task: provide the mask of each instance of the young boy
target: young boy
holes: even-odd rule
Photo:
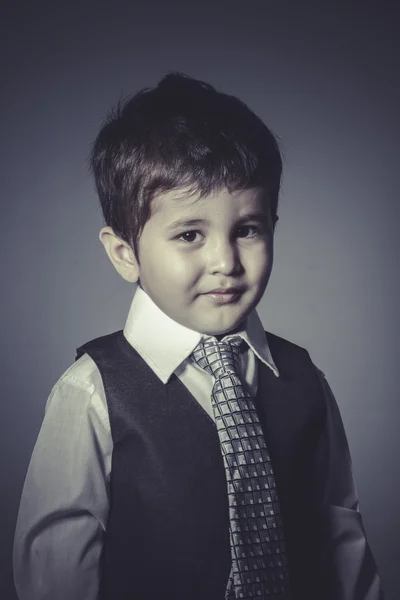
[[[15,580],[20,600],[218,600],[240,598],[311,600],[376,600],[382,597],[380,583],[362,525],[346,439],[338,407],[322,372],[316,368],[305,350],[264,330],[255,309],[267,286],[273,262],[273,241],[282,166],[278,145],[272,133],[246,105],[200,81],[176,73],[167,75],[156,88],[140,91],[107,119],[92,148],[91,163],[106,224],[99,234],[110,260],[123,278],[138,285],[124,330],[94,340],[79,348],[76,361],[54,386],[27,474],[16,529],[14,557]]]

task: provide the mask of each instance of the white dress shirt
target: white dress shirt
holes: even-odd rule
[[[106,528],[109,508],[109,485],[113,447],[107,405],[101,376],[93,360],[86,353],[62,375],[53,388],[47,401],[43,423],[33,451],[22,494],[14,540],[14,578],[19,600],[97,600],[100,576],[99,567],[103,535]],[[124,336],[164,384],[174,372],[209,415],[214,418],[211,402],[211,394],[214,378],[198,366],[190,356],[200,340],[212,337],[191,330],[177,323],[162,312],[139,286],[133,299],[124,330]],[[257,391],[257,358],[268,366],[278,378],[279,373],[267,344],[262,323],[254,309],[244,322],[243,329],[234,333],[247,342],[246,349],[241,355],[241,376],[253,397]],[[341,600],[356,600],[356,596],[351,595],[351,589],[356,589],[358,572],[362,567],[364,534],[360,523],[351,547],[347,544],[342,554],[355,551],[359,564],[349,576],[346,572],[346,590]],[[343,508],[347,515],[358,512],[358,499],[348,459],[349,473],[344,475]],[[322,372],[317,369],[328,402],[334,402],[334,398]],[[362,596],[362,600],[378,600],[379,579],[377,577],[369,595]],[[341,567],[339,543],[336,555],[339,570]],[[338,541],[341,536],[340,524],[335,524]]]

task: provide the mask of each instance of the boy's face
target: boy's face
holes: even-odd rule
[[[139,241],[139,276],[142,287],[159,308],[171,318],[190,329],[211,335],[225,334],[236,328],[259,302],[266,288],[272,268],[273,256],[273,228],[267,204],[261,190],[254,188],[230,193],[226,188],[200,199],[196,196],[189,196],[186,190],[177,190],[161,194],[152,203],[152,215],[145,225]],[[218,288],[236,288],[235,293],[228,295],[211,293]]]

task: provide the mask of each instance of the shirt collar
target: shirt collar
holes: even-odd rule
[[[178,323],[165,314],[152,300],[144,290],[138,285],[134,295],[123,332],[126,339],[136,350],[153,370],[163,383],[167,383],[170,377],[183,361],[191,355],[201,339],[216,339],[211,336],[194,331]],[[268,366],[278,378],[279,373],[271,354],[262,324],[255,309],[245,319],[243,327],[232,335],[227,334],[223,339],[238,337],[243,339],[262,362]]]

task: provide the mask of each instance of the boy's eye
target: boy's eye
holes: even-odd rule
[[[196,238],[196,234],[200,234],[201,233],[195,230],[190,230],[183,233],[178,236],[178,239],[181,239],[186,242],[189,242],[200,241],[195,239]]]
[[[260,233],[260,231],[258,227],[254,225],[246,225],[244,226],[243,226],[238,229],[238,233],[240,232],[245,235],[242,235],[238,235],[238,237],[253,237],[258,234]],[[249,230],[253,230],[251,235],[246,235],[247,234],[249,233]]]
[[[260,232],[259,228],[254,225],[245,225],[238,228],[237,233],[237,237],[246,238],[251,238],[257,236]],[[196,230],[190,230],[185,232],[184,232],[178,236],[178,239],[188,243],[192,243],[198,241],[200,241],[198,237],[196,240],[196,236],[202,234]]]

